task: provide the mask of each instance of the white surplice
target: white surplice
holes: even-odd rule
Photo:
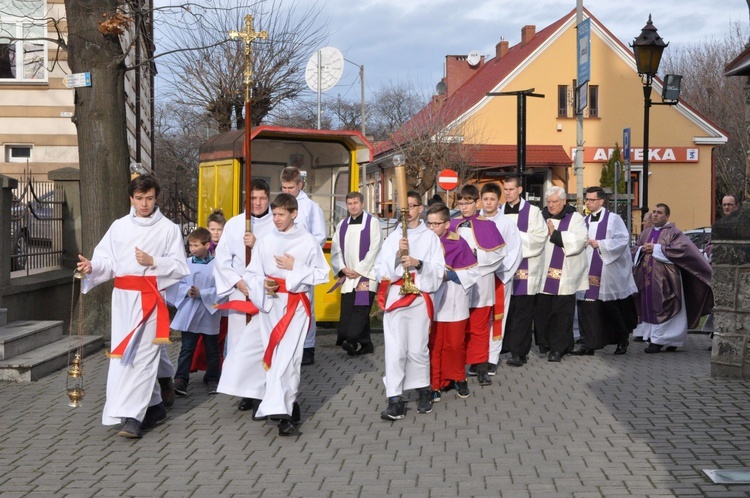
[[[529,213],[528,226],[526,231],[519,230],[521,239],[522,249],[522,258],[527,259],[528,263],[527,295],[533,296],[539,292],[540,287],[544,274],[544,252],[548,235],[547,227],[540,210],[535,205],[529,205]],[[518,214],[504,214],[505,203],[497,209],[506,217],[518,225]],[[524,199],[519,199],[520,204],[519,210],[524,208],[527,203]]]
[[[374,293],[377,289],[377,282],[375,278],[375,263],[382,244],[382,234],[378,220],[369,213],[363,212],[362,222],[358,224],[349,224],[345,236],[344,248],[340,243],[340,234],[341,228],[346,218],[337,225],[335,233],[332,239],[330,260],[333,273],[335,277],[345,266],[350,268],[369,280],[369,290]],[[360,246],[361,234],[365,227],[369,217],[370,219],[370,245],[364,258],[360,260]],[[341,293],[349,293],[354,291],[360,279],[347,278],[341,286]]]
[[[177,311],[170,325],[173,330],[211,335],[218,335],[221,315],[215,307],[219,300],[216,290],[214,275],[215,258],[206,264],[193,262],[193,257],[188,257],[186,261],[191,274],[182,279],[178,284],[171,287],[167,292],[167,299],[169,303],[176,307]],[[197,298],[188,297],[187,294],[192,285],[199,289],[199,294]]]
[[[502,326],[503,334],[504,335],[513,288],[512,281],[523,257],[521,232],[516,226],[515,221],[504,215],[499,208],[494,217],[487,217],[495,223],[505,242],[506,253],[501,266],[494,274],[504,283],[504,296]],[[490,336],[490,355],[489,362],[497,365],[499,362],[499,356],[502,350],[502,337],[498,340],[494,340],[493,333]]]

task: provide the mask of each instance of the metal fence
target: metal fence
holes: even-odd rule
[[[14,189],[10,216],[11,222],[11,277],[22,276],[62,266],[63,253],[62,232],[64,195],[61,188],[56,188],[54,182],[35,180],[28,174],[19,179],[19,186]]]

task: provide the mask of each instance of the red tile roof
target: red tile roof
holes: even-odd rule
[[[471,166],[478,169],[493,169],[517,165],[517,147],[513,145],[471,145],[466,147],[477,148],[472,151],[470,162]],[[526,163],[527,167],[571,166],[572,161],[561,145],[526,145]]]
[[[394,148],[395,143],[407,141],[409,137],[425,126],[436,128],[439,120],[445,127],[479,102],[486,94],[494,89],[498,83],[506,77],[565,23],[571,15],[575,13],[574,9],[570,13],[540,31],[525,45],[517,44],[510,48],[504,57],[491,59],[456,91],[448,99],[431,102],[426,106],[395,133],[393,139],[379,144],[375,149],[376,156]],[[435,105],[440,107],[439,114],[435,111]]]

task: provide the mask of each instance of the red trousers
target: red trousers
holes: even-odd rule
[[[477,308],[470,308],[470,315],[465,329],[466,351],[466,364],[474,364],[489,362],[489,349],[491,325],[490,320],[493,308],[492,306]]]
[[[441,389],[448,386],[453,381],[465,381],[466,352],[465,347],[465,334],[467,319],[456,322],[433,322],[429,339],[431,383],[433,390]]]
[[[190,372],[203,371],[207,371],[207,366],[204,346],[202,336],[200,336],[197,343],[190,369]],[[220,361],[223,366],[225,343],[228,327],[228,321],[227,317],[222,316],[220,321],[219,336],[218,340],[219,342]]]

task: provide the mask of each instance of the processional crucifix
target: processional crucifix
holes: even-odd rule
[[[230,30],[228,34],[231,40],[242,39],[245,44],[245,68],[244,72],[245,94],[245,103],[244,107],[245,117],[244,155],[245,167],[245,208],[246,232],[252,232],[251,221],[251,108],[252,86],[252,72],[251,57],[252,49],[251,45],[254,40],[258,38],[267,40],[268,32],[264,30],[259,32],[255,31],[253,25],[254,16],[247,14],[244,19],[245,21],[245,27],[244,31]],[[246,263],[249,264],[251,255],[251,249],[246,246]]]

